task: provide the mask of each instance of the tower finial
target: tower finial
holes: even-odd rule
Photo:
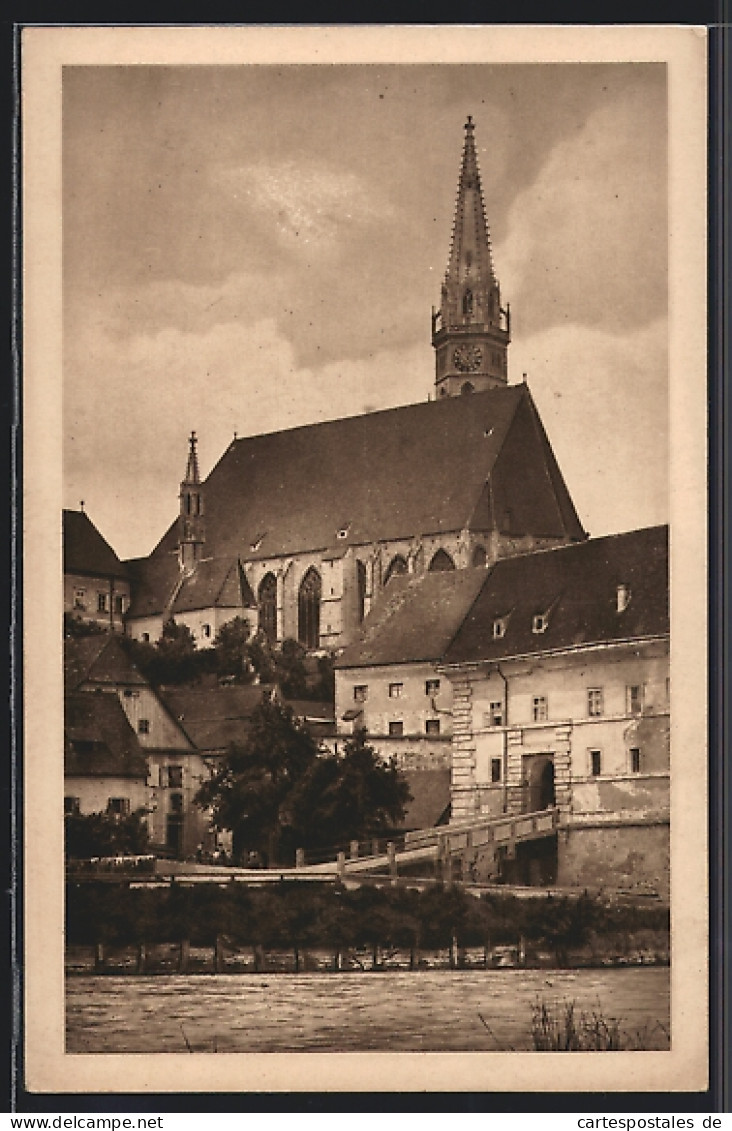
[[[189,439],[189,450],[185,477],[184,482],[190,484],[199,484],[200,481],[196,446],[197,442],[196,432],[192,430]]]

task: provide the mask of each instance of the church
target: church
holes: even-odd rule
[[[266,434],[234,439],[205,480],[199,474],[195,432],[191,436],[176,518],[148,557],[127,562],[131,595],[125,630],[136,639],[155,641],[170,617],[190,628],[200,648],[212,644],[221,625],[239,616],[274,642],[293,637],[310,651],[337,652],[357,638],[363,619],[378,602],[393,577],[489,566],[509,556],[585,541],[584,532],[527,384],[508,384],[509,306],[503,304],[494,267],[476,152],[474,122],[467,117],[453,229],[439,309],[432,312],[432,342],[435,353],[434,388],[423,403]]]

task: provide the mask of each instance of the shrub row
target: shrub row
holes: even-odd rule
[[[466,947],[516,942],[518,935],[553,950],[561,964],[568,950],[585,945],[592,935],[627,935],[641,931],[668,931],[668,912],[660,908],[611,907],[589,896],[524,900],[496,894],[477,899],[457,887],[431,887],[425,890],[366,886],[353,890],[327,885],[284,883],[264,889],[233,883],[224,886],[174,884],[165,888],[133,888],[124,884],[68,882],[66,905],[68,944],[117,944],[171,942],[187,939],[194,945],[211,946],[220,934],[237,943],[269,947],[333,947],[387,945],[402,947],[441,948],[457,940]]]

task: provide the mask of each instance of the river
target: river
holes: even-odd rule
[[[88,975],[69,977],[66,984],[66,1049],[67,1053],[189,1052],[512,1051],[532,1049],[532,1008],[540,999],[555,1009],[573,1001],[577,1011],[617,1020],[622,1031],[633,1036],[641,1048],[668,1049],[670,980],[666,966],[570,970],[527,970],[511,969],[362,973],[249,974],[136,976]]]

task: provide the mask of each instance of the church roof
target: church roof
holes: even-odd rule
[[[572,648],[665,636],[669,631],[668,570],[668,527],[660,526],[594,539],[585,542],[500,560],[487,575],[480,592],[447,651],[444,661],[449,665],[566,650]],[[501,620],[505,634],[495,637],[493,626]],[[545,618],[541,629],[535,622],[535,617]]]
[[[337,668],[364,667],[423,661],[435,661],[441,658],[478,593],[486,577],[485,567],[449,571],[429,572],[417,576],[401,575],[390,580],[380,601],[364,621],[359,639],[344,650],[336,663]]]
[[[64,640],[64,678],[66,690],[73,691],[86,681],[113,686],[124,685],[146,685],[147,682],[131,661],[116,636],[105,633]]]
[[[312,551],[322,553],[336,545],[355,546],[465,529],[488,531],[502,527],[510,514],[511,533],[579,539],[585,537],[526,384],[377,412],[233,441],[205,482],[206,557],[237,557],[243,562]],[[175,521],[149,558],[131,564],[140,586],[130,615],[139,616],[161,611],[178,580],[177,547],[178,529]]]
[[[108,776],[147,779],[147,758],[115,694],[81,692],[65,695],[65,775],[70,776]]]
[[[100,577],[113,577],[123,579],[127,578],[127,567],[120,560],[84,511],[65,510],[63,512],[63,552],[65,573],[78,573]]]

